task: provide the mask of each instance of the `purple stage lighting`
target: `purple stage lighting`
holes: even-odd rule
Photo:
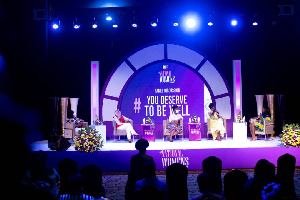
[[[231,26],[236,26],[238,24],[237,20],[233,19],[235,20],[231,20]]]

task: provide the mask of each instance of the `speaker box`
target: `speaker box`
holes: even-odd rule
[[[52,150],[62,151],[66,151],[71,145],[69,141],[65,138],[63,136],[57,135],[51,135],[48,141],[48,148],[50,148]]]

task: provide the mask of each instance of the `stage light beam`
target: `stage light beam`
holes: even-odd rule
[[[259,24],[257,22],[252,22],[254,23],[251,25],[256,26]]]
[[[54,29],[58,29],[59,27],[59,25],[55,23],[52,25],[53,30]]]
[[[208,22],[208,26],[213,26],[213,23],[212,22]]]
[[[155,22],[151,23],[152,28],[153,27],[156,27],[158,25],[156,24],[158,23]]]

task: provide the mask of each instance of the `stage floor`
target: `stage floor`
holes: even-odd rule
[[[163,141],[162,139],[159,139],[154,142],[150,142],[149,146],[146,150],[161,150],[184,149],[203,149],[236,148],[253,148],[276,147],[280,147],[280,142],[278,137],[271,140],[271,139],[266,141],[262,138],[255,141],[250,141],[250,137],[245,141],[234,141],[231,137],[226,140],[218,141],[213,141],[212,139],[208,139],[204,138],[200,141],[190,141],[187,139],[182,140],[177,138],[174,142],[170,142],[167,140]],[[123,139],[119,141],[115,140],[117,141],[110,140],[105,143],[101,151],[118,151],[131,150],[135,150],[135,143],[137,140],[136,138],[134,142],[130,143]],[[46,151],[52,151],[48,147],[48,140],[39,141],[35,142],[31,145],[31,151],[37,151],[41,150]],[[73,143],[67,151],[75,151]]]

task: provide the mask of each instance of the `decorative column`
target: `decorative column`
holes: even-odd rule
[[[268,103],[268,106],[270,110],[271,116],[271,120],[272,118],[275,122],[275,98],[274,100],[275,96],[274,94],[266,94]],[[273,131],[274,132],[270,135],[273,137],[275,133],[275,131]],[[275,126],[274,129],[275,130]]]
[[[241,118],[243,116],[242,109],[242,81],[241,64],[241,60],[233,60],[233,88],[234,112],[234,118],[235,120],[240,113]]]
[[[70,98],[71,111],[72,109],[74,112],[74,116],[77,117],[77,110],[78,102],[79,98]]]
[[[92,125],[93,121],[96,117],[97,116],[99,116],[99,90],[100,92],[99,83],[100,79],[99,72],[99,61],[91,61],[91,123]]]
[[[62,136],[64,136],[64,132],[65,124],[67,117],[68,100],[68,97],[62,97],[60,98],[61,114],[61,122],[62,132]]]
[[[278,96],[278,100],[280,112],[280,124],[281,128],[283,127],[285,123],[284,114],[284,95],[280,94],[278,95],[276,96]]]
[[[257,116],[261,114],[262,112],[264,97],[264,95],[255,95],[256,99],[257,107]]]
[[[58,109],[59,97],[52,97],[50,98],[51,100],[51,109],[52,125],[52,134],[53,134],[57,135],[57,129],[58,113]]]

